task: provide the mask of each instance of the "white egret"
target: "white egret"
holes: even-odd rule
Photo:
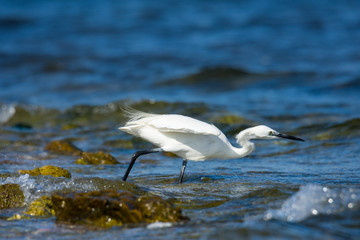
[[[232,159],[245,157],[254,151],[255,146],[251,139],[275,139],[284,138],[299,141],[304,141],[303,139],[278,132],[266,126],[261,125],[245,129],[235,136],[237,142],[241,147],[239,148],[232,146],[226,136],[214,125],[186,116],[175,114],[152,114],[139,111],[132,109],[123,110],[129,119],[125,126],[118,128],[121,130],[130,134],[148,141],[159,147],[151,150],[136,151],[133,156],[126,172],[122,178],[125,182],[137,158],[142,155],[152,153],[164,151],[173,153],[182,158],[183,162],[178,182],[182,183],[186,165],[188,160],[197,161],[201,161],[209,159]]]

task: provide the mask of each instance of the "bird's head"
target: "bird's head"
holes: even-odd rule
[[[241,143],[243,140],[260,139],[278,139],[282,138],[299,141],[304,141],[303,139],[289,135],[277,132],[277,131],[270,128],[264,125],[261,125],[249,128],[248,128],[242,131],[236,136],[237,142]]]

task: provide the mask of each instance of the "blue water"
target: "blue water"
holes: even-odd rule
[[[33,192],[51,193],[58,186],[76,186],[75,190],[93,190],[98,188],[84,184],[84,178],[97,177],[112,180],[120,179],[127,166],[129,158],[135,150],[121,147],[116,141],[132,139],[115,129],[124,123],[118,108],[123,102],[149,111],[183,113],[217,124],[235,144],[231,136],[245,127],[257,124],[266,124],[280,131],[292,133],[306,139],[306,143],[258,142],[255,154],[241,160],[220,161],[216,160],[200,163],[189,163],[183,187],[172,184],[180,170],[181,160],[160,155],[144,158],[133,171],[130,181],[165,198],[175,199],[192,221],[184,225],[154,229],[141,227],[129,229],[115,228],[110,230],[86,232],[83,228],[74,229],[55,223],[54,219],[36,220],[6,221],[7,211],[0,211],[0,236],[21,239],[43,237],[61,239],[83,236],[113,238],[122,235],[130,238],[177,239],[197,238],[204,239],[263,238],[338,239],[359,238],[359,198],[360,79],[360,1],[353,0],[341,1],[311,0],[294,1],[276,0],[230,1],[204,0],[180,1],[147,1],[143,0],[123,1],[90,1],[1,0],[0,5],[0,152],[1,173],[13,173],[21,169],[53,164],[72,170],[73,182],[60,183],[47,179],[45,183],[38,179],[21,179],[17,176],[2,177],[0,182],[18,182],[31,200],[39,195]],[[72,138],[80,148],[89,151],[108,150],[123,164],[114,166],[98,167],[76,165],[70,157],[48,156],[43,149],[47,142],[61,138]],[[219,120],[223,115],[234,115],[244,119],[233,123]],[[64,132],[61,127],[72,122],[80,128]],[[30,130],[19,129],[18,122],[32,125]],[[333,207],[328,201],[330,197],[342,202]],[[296,201],[296,196],[308,198],[309,202]],[[330,188],[330,196],[323,192],[322,188]],[[150,146],[140,142],[135,147]],[[289,220],[288,216],[295,216],[296,221]],[[313,214],[312,208],[317,208],[318,214]]]
[[[197,92],[190,94],[180,94],[175,90],[176,95],[153,88],[154,83],[187,75],[205,68],[222,66],[239,68],[250,72],[263,73],[293,74],[298,77],[288,78],[263,87],[279,91],[286,87],[285,95],[301,93],[308,88],[318,89],[335,87],[339,84],[352,82],[359,77],[360,39],[359,1],[298,1],[294,3],[290,1],[183,1],[179,2],[159,1],[154,2],[140,1],[24,1],[5,1],[1,3],[0,13],[1,99],[6,102],[23,102],[31,104],[53,106],[60,108],[71,106],[78,103],[91,104],[100,104],[128,97],[139,99],[143,98],[177,100],[185,98],[204,101],[208,100],[206,96],[197,96]],[[303,101],[307,96],[298,96],[298,102]]]

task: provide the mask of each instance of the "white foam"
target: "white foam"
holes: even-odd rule
[[[7,177],[2,184],[18,184],[23,192],[24,193],[25,201],[26,202],[28,202],[30,199],[32,194],[30,190],[29,192],[30,189],[34,189],[36,184],[34,179],[29,179],[29,175],[27,174],[23,175],[19,176],[21,177]]]
[[[0,104],[0,123],[4,123],[8,121],[15,113],[16,111],[15,106],[11,104],[9,105],[4,104]]]
[[[171,227],[174,225],[170,222],[154,222],[156,223],[152,223],[148,225],[147,226],[148,229],[153,229],[162,228]]]
[[[332,189],[318,185],[310,184],[301,187],[299,191],[292,196],[283,203],[281,208],[276,210],[269,210],[265,213],[264,218],[266,220],[275,219],[292,222],[297,222],[302,221],[312,216],[322,214],[329,215],[339,213],[348,209],[358,208],[360,205],[360,189],[354,189],[350,188],[344,189]]]
[[[0,179],[0,184],[18,184],[23,192],[26,204],[34,200],[43,195],[47,195],[57,190],[70,189],[76,191],[81,191],[81,190],[85,191],[94,190],[93,184],[86,181],[79,181],[72,179],[59,178],[55,178],[50,176],[33,177],[28,174],[25,174],[18,177],[8,177],[5,179]]]

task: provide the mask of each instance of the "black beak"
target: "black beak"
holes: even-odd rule
[[[301,141],[306,141],[300,138],[285,134],[281,133],[276,133],[273,135],[281,138],[283,138],[292,140]]]

